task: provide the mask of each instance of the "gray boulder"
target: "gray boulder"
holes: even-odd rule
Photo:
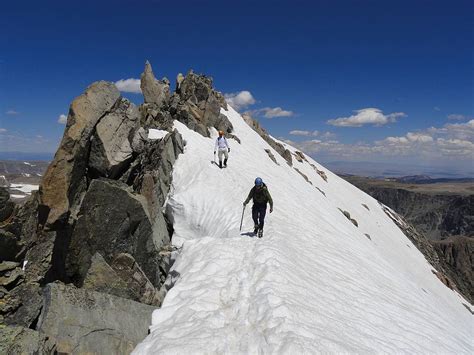
[[[101,176],[109,177],[113,179],[120,175],[126,169],[132,158],[133,150],[131,143],[136,132],[139,128],[140,120],[140,116],[138,108],[127,100],[122,98],[118,103],[116,109],[102,117],[96,127],[96,132],[92,139],[89,161],[89,167],[95,170]]]
[[[109,264],[120,253],[127,253],[132,255],[154,285],[158,286],[160,282],[160,273],[158,268],[159,260],[159,251],[161,247],[154,238],[153,227],[154,222],[150,218],[145,200],[142,196],[132,193],[127,185],[120,182],[101,178],[92,181],[82,203],[78,219],[72,234],[66,265],[68,276],[72,278],[76,285],[81,285],[89,269],[93,255],[98,251]]]
[[[157,80],[154,75],[151,65],[147,60],[146,62],[144,71],[141,75],[141,88],[144,98],[145,103],[151,103],[156,104],[158,108],[160,108],[168,104],[170,98],[169,81],[165,79],[161,80]]]
[[[67,217],[70,205],[74,203],[78,197],[85,189],[85,175],[91,135],[99,119],[112,110],[120,96],[119,91],[113,83],[101,81],[90,85],[84,93],[73,101],[70,108],[66,127],[63,138],[52,162],[49,166],[44,176],[40,187],[41,203],[47,211],[43,224],[53,225],[59,220]]]
[[[133,301],[110,295],[56,283],[46,285],[44,292],[44,301],[43,310],[39,320],[37,329],[51,338],[56,344],[56,352],[61,353],[84,354],[129,354],[139,342],[143,340],[148,334],[148,328],[151,322],[151,315],[155,307],[142,304]]]

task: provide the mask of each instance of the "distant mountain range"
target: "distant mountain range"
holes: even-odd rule
[[[449,168],[404,164],[395,165],[390,163],[359,161],[361,162],[338,161],[325,161],[321,163],[333,171],[339,174],[348,174],[378,178],[397,178],[409,176],[425,176],[431,179],[453,179],[474,178],[474,167],[469,170],[463,169],[463,170],[451,167]]]

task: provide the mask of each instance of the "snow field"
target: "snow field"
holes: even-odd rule
[[[175,126],[186,141],[185,153],[178,157],[173,173],[173,184],[166,207],[174,222],[173,244],[183,247],[171,271],[180,276],[168,293],[161,308],[154,312],[150,335],[136,347],[134,354],[180,354],[187,353],[274,354],[397,352],[402,353],[472,353],[472,316],[462,303],[468,303],[439,281],[422,255],[385,214],[377,201],[335,175],[308,157],[308,162],[300,163],[293,158],[293,165],[309,178],[310,184],[246,124],[236,111],[221,111],[232,121],[235,135],[241,139],[241,144],[229,138],[231,150],[227,169],[220,170],[212,161],[216,131],[211,139],[203,137],[176,121]],[[243,204],[256,176],[262,177],[274,199],[274,212],[266,217],[264,237],[260,239],[249,236],[253,226],[250,214],[251,204],[246,207],[242,232],[238,232]],[[355,226],[337,209],[348,210],[359,226]],[[310,163],[327,174],[328,183],[319,176]],[[264,149],[272,151],[279,165],[271,161]]]

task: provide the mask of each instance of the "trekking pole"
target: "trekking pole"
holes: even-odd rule
[[[245,209],[246,205],[244,205],[243,208],[241,220],[239,232],[240,230],[241,232],[243,220],[244,214]]]

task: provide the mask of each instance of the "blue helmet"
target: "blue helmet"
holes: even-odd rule
[[[263,180],[259,177],[258,176],[255,180],[255,185],[257,186],[261,186],[263,184]]]

